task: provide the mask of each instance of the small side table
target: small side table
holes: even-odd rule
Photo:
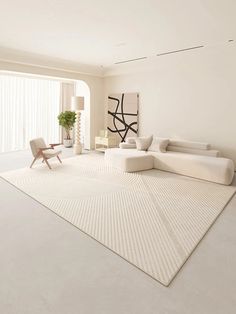
[[[97,151],[101,151],[103,152],[108,148],[116,147],[116,138],[114,137],[103,137],[97,136],[99,137],[95,137],[95,150]]]

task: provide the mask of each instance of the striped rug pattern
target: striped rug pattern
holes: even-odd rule
[[[45,166],[39,165],[32,169],[22,169],[1,174],[1,176],[60,216],[74,225],[164,285],[167,287],[198,244],[235,192],[235,187],[215,184],[156,170],[127,174],[115,169],[105,162],[101,154],[88,154],[66,159],[61,166],[57,163],[53,164],[53,170],[49,171]]]

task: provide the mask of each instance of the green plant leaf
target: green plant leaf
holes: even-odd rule
[[[70,130],[72,130],[75,123],[76,117],[76,113],[72,111],[64,111],[66,112],[62,112],[58,115],[59,125],[62,126],[65,130],[67,135],[67,139],[70,139]]]

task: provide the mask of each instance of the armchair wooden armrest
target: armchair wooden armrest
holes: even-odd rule
[[[54,148],[56,146],[62,145],[62,143],[57,143],[53,144],[48,144],[52,147],[50,148]]]

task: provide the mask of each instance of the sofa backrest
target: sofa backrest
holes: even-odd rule
[[[181,140],[170,139],[169,142],[169,144],[170,146],[181,147],[193,149],[206,150],[212,149],[211,148],[210,144],[206,143],[198,142],[191,141]]]
[[[167,151],[178,152],[190,154],[199,155],[207,156],[218,157],[220,156],[220,152],[216,150],[206,149],[197,149],[184,147],[168,145],[167,147]]]
[[[190,154],[207,156],[218,157],[220,156],[220,151],[211,149],[211,145],[207,143],[197,142],[184,140],[180,140],[170,139],[167,147],[167,151],[179,152],[184,153]],[[135,141],[135,137],[130,137],[132,138],[127,138],[125,142],[120,144],[120,148],[135,148],[136,146]]]
[[[169,144],[167,148],[167,151],[179,152],[191,154],[200,155],[210,156],[215,157],[219,157],[220,155],[219,151],[211,149],[211,145],[207,143],[197,142],[192,141],[180,140],[170,139]]]

